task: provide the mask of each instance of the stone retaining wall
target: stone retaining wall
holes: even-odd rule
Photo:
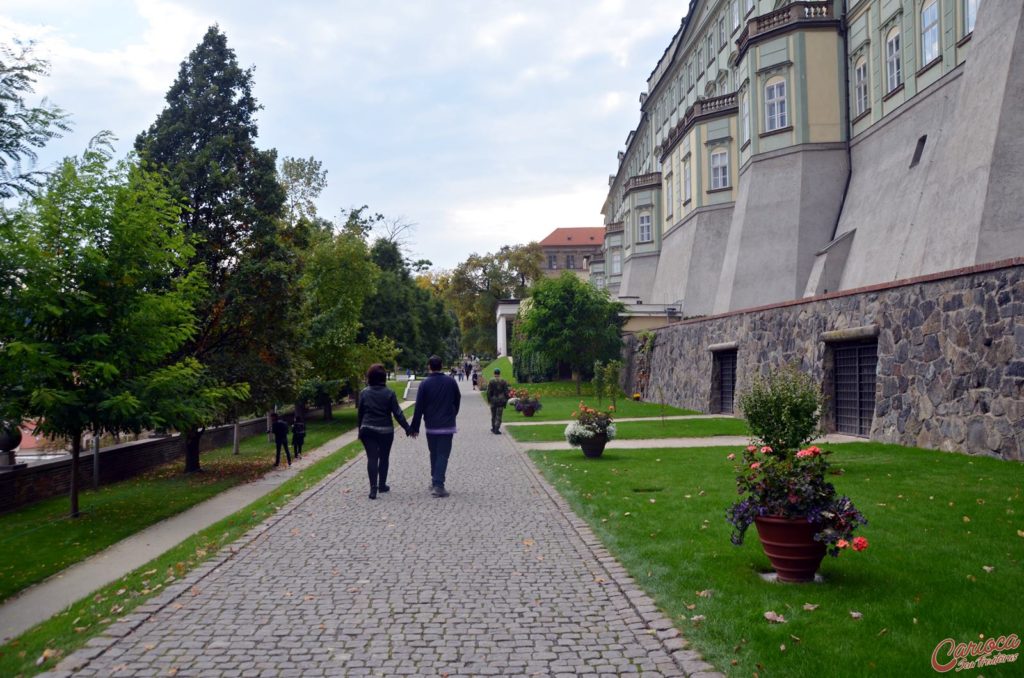
[[[69,492],[71,473],[70,456],[33,465],[11,471],[0,472],[0,514],[37,501]],[[151,468],[184,456],[184,442],[179,434],[169,436],[124,443],[100,449],[100,483],[105,485],[130,478]],[[232,444],[233,424],[207,429],[200,441],[201,452]],[[79,486],[84,489],[93,487],[93,461],[91,448],[82,450],[79,465]],[[241,422],[239,435],[243,439],[266,432],[266,419],[261,417]],[[283,417],[290,422],[292,414]]]
[[[713,410],[713,355],[708,347],[735,342],[737,353],[736,390],[741,393],[754,375],[787,363],[794,363],[814,377],[828,395],[832,383],[831,346],[845,338],[876,335],[878,356],[874,415],[868,436],[871,440],[1024,460],[1024,258],[1011,260],[774,305],[681,322],[656,331],[645,400],[664,399],[669,404],[705,412]],[[627,337],[625,348],[627,393],[639,382],[636,337]],[[827,430],[835,430],[833,413],[828,403],[822,420]]]

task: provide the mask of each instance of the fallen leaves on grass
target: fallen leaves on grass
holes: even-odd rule
[[[863,615],[861,612],[857,611],[849,611],[849,614],[851,618],[855,620],[859,620],[862,619]]]
[[[818,604],[805,603],[803,606],[803,610],[808,611],[812,611],[816,610],[819,606]]]
[[[690,618],[690,622],[699,623],[705,621],[705,616],[703,615],[695,615]]]
[[[783,615],[778,614],[774,611],[768,611],[764,613],[764,618],[771,623],[787,623],[787,621]]]
[[[994,571],[995,568],[993,566],[989,566],[985,565],[986,566],[982,566],[982,568],[986,573],[990,573]]]
[[[696,596],[704,598],[711,598],[714,593],[712,589],[707,589],[700,591],[696,592]]]

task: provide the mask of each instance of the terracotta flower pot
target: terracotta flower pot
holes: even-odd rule
[[[589,458],[597,458],[601,456],[608,441],[606,434],[602,433],[581,442],[580,446],[585,456]]]
[[[818,525],[799,518],[757,517],[755,522],[763,548],[777,574],[779,581],[801,583],[812,582],[826,551],[826,544],[814,540],[815,533],[819,531]]]

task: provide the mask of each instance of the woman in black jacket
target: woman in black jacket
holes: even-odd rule
[[[394,438],[393,416],[408,436],[409,425],[399,405],[396,394],[386,386],[387,372],[381,364],[374,364],[369,368],[366,378],[369,385],[360,392],[358,399],[357,425],[359,438],[363,445],[367,455],[367,467],[370,484],[369,499],[376,499],[378,492],[387,492],[391,489],[386,483],[389,466],[389,457]]]

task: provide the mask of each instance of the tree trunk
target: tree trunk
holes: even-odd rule
[[[573,379],[575,383],[576,395],[579,396],[581,395],[581,374],[579,370],[574,370],[572,373]]]
[[[324,402],[323,411],[323,416],[324,420],[332,420],[332,404],[330,399],[328,399]]]
[[[236,418],[233,425],[233,455],[240,455],[240,425],[238,419]]]
[[[81,432],[76,432],[72,435],[71,460],[70,495],[70,517],[75,518],[79,517],[79,460],[81,448]]]
[[[201,472],[200,461],[200,441],[203,433],[203,429],[191,429],[185,435],[185,473]]]
[[[273,443],[274,439],[272,431],[272,411],[268,409],[265,414],[266,430],[267,435],[268,443]]]

